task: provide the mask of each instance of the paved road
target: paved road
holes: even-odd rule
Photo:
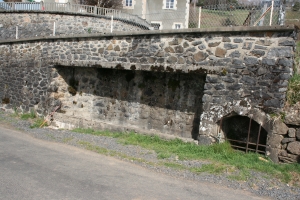
[[[233,190],[207,183],[201,183],[177,179],[157,173],[148,170],[130,163],[125,162],[67,145],[54,143],[33,138],[25,133],[20,132],[6,128],[0,125],[0,199],[8,200],[13,199],[81,199],[90,200],[95,199],[99,200],[110,199],[161,199],[165,200],[170,199],[207,199],[211,200],[218,199],[228,199],[232,200],[251,199],[263,199],[246,192]]]

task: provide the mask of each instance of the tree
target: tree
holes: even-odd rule
[[[300,2],[295,2],[294,6],[293,7],[293,11],[299,11],[300,9]]]
[[[122,0],[83,0],[84,4],[89,5],[97,5],[97,6],[106,8],[121,9],[123,7]]]

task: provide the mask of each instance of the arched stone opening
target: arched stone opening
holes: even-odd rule
[[[261,154],[265,154],[266,150],[267,139],[268,133],[262,126],[253,119],[247,116],[243,116],[235,114],[227,117],[223,117],[219,122],[219,124],[224,135],[226,140],[230,142],[231,146],[235,149],[247,152],[256,152]]]

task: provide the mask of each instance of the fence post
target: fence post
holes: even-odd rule
[[[15,2],[12,2],[12,10],[15,10]]]
[[[53,36],[55,36],[55,32],[56,26],[54,25],[56,25],[54,20],[53,29]]]
[[[113,31],[113,14],[111,17],[111,34]]]
[[[16,27],[16,39],[18,39],[18,24]]]
[[[267,9],[267,3],[264,4],[262,15],[263,15],[263,16],[259,22],[259,26],[263,26],[264,22],[264,17],[265,19],[264,15]]]
[[[279,20],[278,24],[280,25],[284,25],[285,15],[285,8],[284,10],[282,3],[280,6],[279,17],[278,22]]]
[[[95,4],[94,9],[94,14],[97,15],[97,6]]]
[[[273,14],[274,4],[274,0],[272,0],[272,4],[270,18],[270,24],[269,24],[271,27],[272,23]]]
[[[199,7],[199,17],[198,28],[202,27],[201,26],[201,17],[202,7]]]

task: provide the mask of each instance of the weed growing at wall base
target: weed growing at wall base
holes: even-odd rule
[[[20,115],[20,118],[23,120],[33,119],[36,118],[36,114],[34,110],[31,110],[30,113],[24,113]]]
[[[194,168],[188,170],[198,173],[204,172],[215,173],[221,173],[225,171],[235,171],[235,169],[241,173],[233,175],[231,178],[238,179],[246,179],[250,173],[251,170],[265,173],[269,176],[276,177],[285,182],[289,182],[293,180],[292,173],[300,174],[300,164],[293,164],[285,165],[262,161],[258,158],[262,155],[251,153],[246,154],[232,149],[229,143],[216,144],[208,146],[202,146],[191,143],[186,143],[178,139],[170,140],[164,140],[156,136],[152,136],[133,133],[114,133],[106,131],[95,131],[92,129],[75,129],[74,131],[76,132],[101,136],[107,136],[117,138],[119,142],[125,145],[138,145],[147,149],[155,151],[161,159],[167,158],[173,156],[181,160],[204,160],[209,161],[209,165],[204,165],[200,168]],[[171,167],[175,164],[166,164]],[[181,167],[176,165],[177,169]]]

